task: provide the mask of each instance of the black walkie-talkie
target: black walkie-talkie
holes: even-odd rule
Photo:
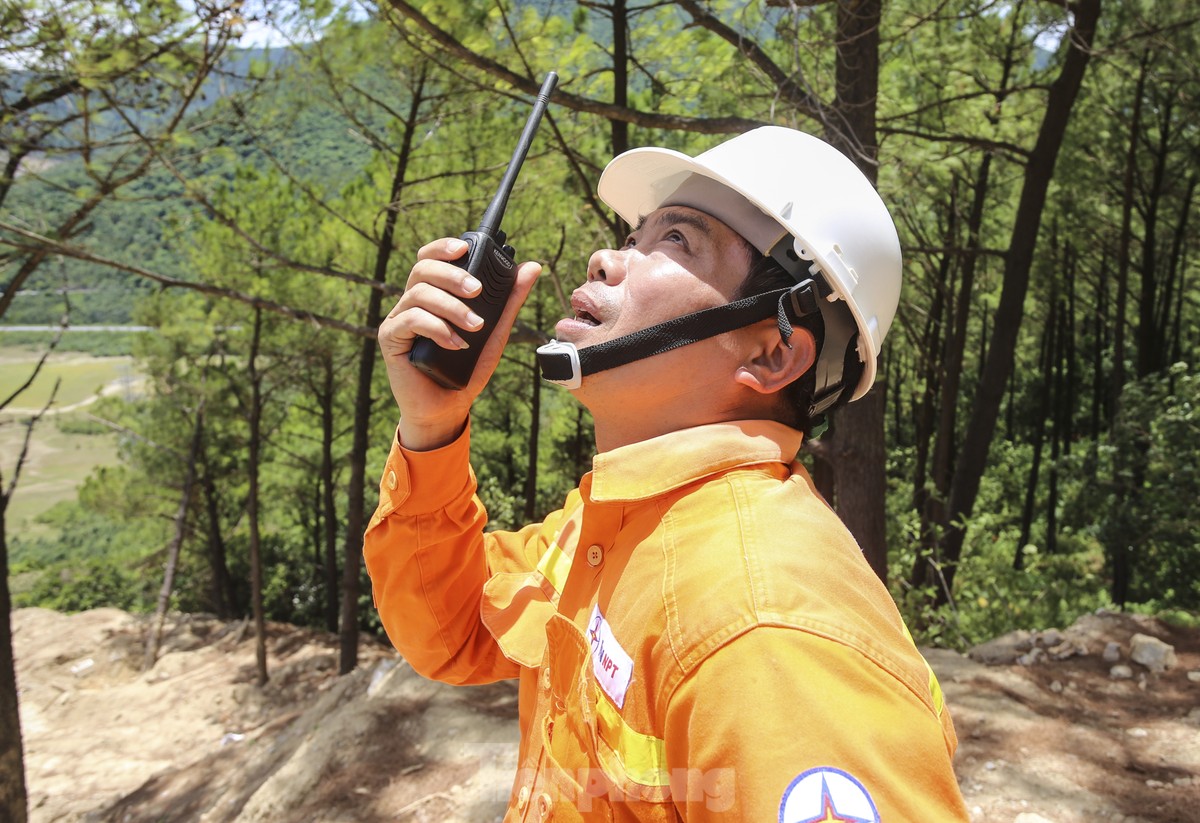
[[[480,354],[506,304],[516,277],[515,250],[506,243],[506,236],[499,226],[518,173],[532,142],[535,131],[547,106],[549,97],[557,82],[557,74],[551,71],[545,79],[504,176],[476,231],[460,235],[469,246],[464,256],[454,262],[480,281],[483,287],[479,295],[464,301],[485,323],[476,331],[456,330],[469,345],[468,349],[452,350],[443,348],[427,338],[417,339],[408,357],[416,367],[444,388],[460,390],[469,382]]]

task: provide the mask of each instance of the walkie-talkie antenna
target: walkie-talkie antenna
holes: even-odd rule
[[[499,225],[518,174],[530,147],[536,130],[557,81],[557,73],[548,72],[498,190],[486,211],[477,231],[468,231],[460,236],[468,247],[460,258],[451,262],[464,269],[483,285],[478,294],[462,300],[483,322],[473,329],[455,328],[464,346],[448,348],[425,337],[416,338],[408,359],[418,369],[443,388],[460,390],[467,386],[473,375],[476,363],[504,310],[515,283],[518,268],[515,262],[516,254]]]
[[[549,71],[539,91],[532,111],[526,123],[506,172],[493,199],[487,208],[479,225],[478,231],[489,236],[494,236],[506,209],[508,199],[532,142],[541,118],[548,104],[549,98],[556,85],[558,77],[555,71]]]

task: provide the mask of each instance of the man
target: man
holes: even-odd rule
[[[480,324],[463,301],[481,288],[453,264],[466,244],[447,238],[421,248],[405,293],[378,332],[401,417],[364,547],[383,626],[414,669],[429,677],[464,685],[518,677],[521,736],[518,770],[506,820],[946,821],[967,819],[950,762],[957,741],[936,680],[916,650],[886,590],[795,459],[805,431],[832,407],[864,394],[874,379],[876,358],[899,299],[901,254],[894,226],[873,187],[848,159],[821,140],[789,129],[768,126],[734,138],[695,158],[662,149],[638,149],[615,158],[599,181],[598,194],[635,228],[622,248],[596,251],[543,359],[546,375],[568,386],[593,414],[598,456],[560,511],[515,533],[489,532],[468,461],[470,407],[494,369],[512,323],[540,268],[522,264],[511,300],[464,391],[445,391],[411,366],[407,356],[417,336],[451,349]]]

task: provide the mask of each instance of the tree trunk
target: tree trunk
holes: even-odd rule
[[[871,567],[883,582],[887,582],[887,554],[885,506],[887,488],[884,468],[886,461],[883,433],[885,412],[884,405],[885,385],[878,383],[863,398],[838,410],[838,427],[854,434],[837,438],[836,450],[830,462],[836,494],[836,510],[853,534]]]
[[[1036,495],[1039,479],[1045,435],[1047,417],[1050,413],[1051,373],[1052,353],[1055,347],[1056,312],[1057,304],[1052,302],[1049,317],[1044,328],[1039,363],[1041,378],[1036,426],[1032,435],[1033,452],[1022,512],[1020,536],[1013,557],[1013,569],[1018,571],[1024,569],[1024,549],[1031,541],[1031,534],[1036,506]]]
[[[1068,312],[1060,300],[1055,340],[1053,369],[1052,426],[1047,497],[1045,546],[1048,554],[1057,553],[1057,512],[1059,493],[1059,462],[1069,411],[1066,407],[1068,393],[1065,365],[1069,327]]]
[[[365,512],[366,457],[369,445],[374,367],[378,342],[373,339],[363,341],[360,354],[352,445],[349,463],[348,495],[342,581],[342,602],[339,635],[339,673],[347,674],[357,666],[358,636],[358,604]],[[418,120],[426,75],[422,73],[413,92],[394,173],[385,221],[379,241],[374,273],[374,282],[385,283],[394,242],[395,226]],[[366,321],[368,327],[377,328],[382,318],[382,292],[374,288],[369,297]]]
[[[195,427],[191,443],[180,502],[174,521],[174,533],[168,548],[163,581],[158,598],[156,610],[148,635],[142,670],[147,672],[154,666],[161,643],[162,635],[177,568],[180,551],[186,532],[187,518],[197,474],[197,465],[203,441],[204,427],[204,404],[203,399],[197,408]]]
[[[15,147],[10,144],[5,146],[6,151],[10,152],[6,158],[4,171],[0,173],[0,206],[3,206],[20,165],[30,150],[25,147]]]
[[[913,476],[913,509],[922,515],[922,534],[927,534],[928,521],[924,514],[928,509],[933,488],[929,480],[929,462],[931,447],[935,438],[939,436],[935,421],[938,415],[938,397],[944,377],[944,358],[929,356],[918,361],[922,367],[923,385],[920,400],[913,412],[914,429],[915,465]],[[951,325],[950,310],[953,298],[953,274],[956,269],[954,253],[948,252],[942,255],[938,268],[938,281],[919,346],[922,352],[942,352],[945,344],[945,334]],[[953,248],[957,232],[957,185],[952,187],[946,210],[947,216],[943,242],[947,249]],[[897,416],[895,431],[900,431],[900,422]]]
[[[950,493],[957,443],[957,411],[960,394],[975,277],[977,271],[986,198],[990,187],[990,171],[994,156],[986,152],[981,159],[975,181],[971,208],[967,223],[967,249],[953,313],[953,329],[945,338],[942,360],[941,392],[938,403],[939,417],[935,430],[935,440],[929,478],[934,490],[927,500],[928,507],[923,510],[923,533],[929,542],[930,555],[919,554],[910,580],[915,589],[935,582],[938,578],[930,564],[940,564],[945,510]]]
[[[625,0],[611,0],[613,48],[613,76],[614,104],[625,109],[628,104],[628,30],[627,9]],[[629,150],[629,123],[613,118],[610,122],[612,149],[613,157]]]
[[[1153,166],[1149,191],[1145,192],[1144,203],[1140,299],[1138,303],[1137,356],[1137,377],[1142,378],[1161,371],[1163,367],[1163,344],[1167,329],[1157,312],[1159,300],[1158,295],[1159,276],[1158,247],[1157,239],[1160,207],[1164,195],[1163,186],[1170,147],[1171,124],[1173,108],[1169,97],[1161,109],[1158,146],[1153,154]]]
[[[326,600],[325,605],[325,627],[330,632],[338,632],[338,582],[337,517],[334,482],[333,451],[335,429],[334,410],[334,370],[332,354],[323,363],[323,386],[320,394],[322,435],[321,448],[320,482],[323,537],[323,565]]]
[[[1065,248],[1065,261],[1064,270],[1066,274],[1067,300],[1063,318],[1064,326],[1062,334],[1063,352],[1062,360],[1063,379],[1060,409],[1061,431],[1058,441],[1063,453],[1069,455],[1075,439],[1075,418],[1078,402],[1079,377],[1077,363],[1077,319],[1077,256],[1073,244],[1067,242]],[[1060,434],[1056,425],[1056,435]]]
[[[936,570],[942,561],[943,525],[951,488],[953,467],[957,456],[958,436],[958,410],[975,279],[981,250],[983,221],[990,182],[993,155],[986,150],[981,157],[974,184],[971,208],[967,222],[966,254],[963,260],[958,296],[951,318],[953,329],[944,339],[941,390],[938,406],[939,412],[930,476],[933,492],[927,498],[928,506],[922,510],[922,532],[929,544],[929,554],[919,553],[911,577],[913,588],[921,588],[933,582],[944,582]],[[1021,5],[1019,1],[1012,15],[1013,22],[1001,66],[1001,76],[993,109],[987,120],[997,127],[1016,59]],[[986,352],[980,352],[980,364],[986,359]],[[980,338],[986,339],[986,324]]]
[[[43,409],[27,421],[24,439],[13,470],[13,476],[6,487],[0,474],[0,629],[3,633],[3,639],[0,643],[0,811],[4,815],[0,819],[23,823],[27,820],[27,789],[25,779],[18,696],[12,640],[11,597],[8,585],[7,509],[18,484],[36,425],[49,408],[54,405],[61,383],[61,378],[56,380]],[[30,384],[50,354],[46,351],[27,383],[3,402],[4,407]],[[50,352],[58,344],[56,338],[49,346]]]
[[[236,588],[227,564],[227,555],[225,543],[221,533],[220,516],[220,503],[215,485],[213,481],[211,466],[206,455],[206,450],[202,450],[203,472],[202,484],[204,493],[208,524],[208,558],[211,576],[210,592],[214,613],[219,617],[227,619],[240,611]]]
[[[1097,451],[1105,415],[1111,407],[1108,398],[1109,387],[1105,377],[1103,364],[1104,354],[1108,347],[1108,297],[1109,293],[1108,258],[1107,254],[1102,254],[1095,290],[1096,300],[1092,320],[1093,328],[1091,362],[1093,373],[1090,424],[1090,438],[1092,454]],[[1098,458],[1089,457],[1093,477],[1098,464]]]
[[[265,617],[263,599],[263,577],[259,507],[259,476],[261,457],[262,380],[257,363],[261,338],[261,309],[255,309],[251,346],[248,358],[248,377],[250,385],[251,397],[248,413],[249,433],[247,470],[248,482],[247,518],[249,527],[249,551],[252,611],[256,634],[256,682],[260,688],[268,682]]]
[[[12,640],[11,599],[8,583],[8,568],[6,515],[10,494],[0,487],[0,819],[17,823],[24,823],[27,819],[27,790],[25,778],[19,708]]]
[[[1146,77],[1151,53],[1147,48],[1142,55],[1137,83],[1135,88],[1128,146],[1123,176],[1122,195],[1122,217],[1117,256],[1117,290],[1115,306],[1113,353],[1113,377],[1109,387],[1109,415],[1110,425],[1116,424],[1118,397],[1126,381],[1125,366],[1125,347],[1126,311],[1132,239],[1132,219],[1137,152],[1141,134],[1141,117]]]
[[[878,575],[887,582],[887,554],[885,508],[886,470],[884,390],[875,386],[864,398],[836,410],[837,425],[830,429],[827,453],[833,461],[829,466],[833,483],[833,505]],[[826,124],[831,142],[847,154],[873,183],[877,177],[876,101],[877,97],[880,0],[851,0],[838,4],[836,58],[837,121]]]
[[[1003,287],[994,320],[991,339],[961,451],[957,459],[947,518],[944,573],[950,589],[963,547],[966,525],[972,514],[995,431],[1006,386],[1013,372],[1016,342],[1023,314],[1036,242],[1050,182],[1074,104],[1078,96],[1091,54],[1102,0],[1080,0],[1075,6],[1074,25],[1067,35],[1069,50],[1059,75],[1051,85],[1038,137],[1029,157],[1005,263]]]
[[[1183,309],[1186,295],[1186,271],[1184,249],[1191,209],[1197,184],[1197,175],[1193,173],[1188,176],[1185,194],[1180,206],[1180,213],[1177,223],[1169,262],[1168,277],[1169,295],[1175,296],[1164,300],[1164,309],[1162,313],[1164,324],[1171,330],[1165,350],[1165,359],[1168,364],[1182,360],[1182,343],[1181,336]]]

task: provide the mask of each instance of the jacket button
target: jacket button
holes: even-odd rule
[[[386,483],[389,490],[396,490],[398,483],[398,479],[394,470],[389,470],[386,477]]]
[[[517,803],[517,808],[519,813],[524,813],[529,801],[530,793],[528,786],[522,786],[518,794]]]
[[[547,666],[543,668],[542,675],[542,685],[545,690],[550,690],[552,683],[552,679],[550,667]]]
[[[594,567],[599,566],[603,559],[603,548],[599,545],[591,545],[587,552],[587,562]]]
[[[550,796],[544,793],[538,796],[537,803],[539,818],[544,821],[550,818],[552,810],[552,804]]]

